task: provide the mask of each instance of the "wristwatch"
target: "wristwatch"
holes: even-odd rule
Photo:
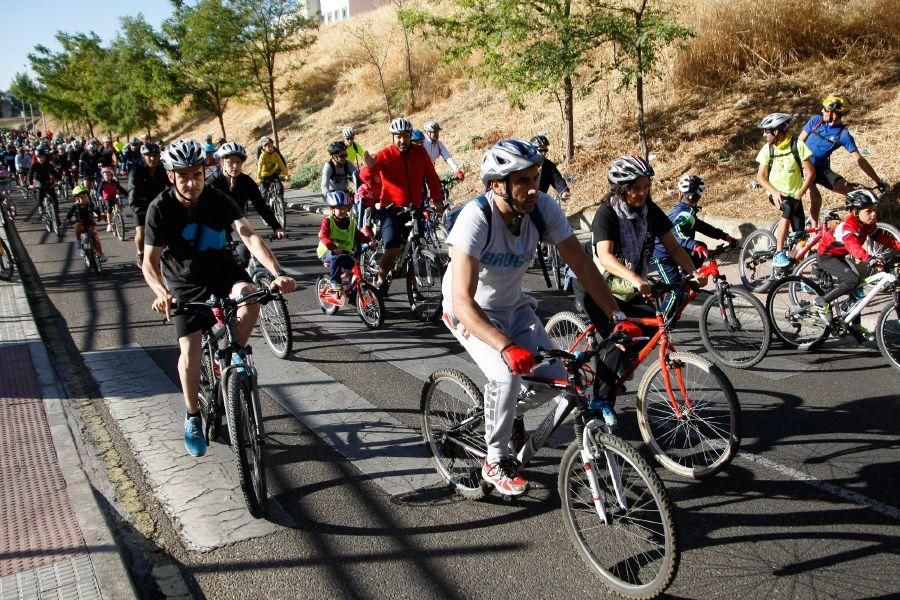
[[[618,311],[614,313],[613,312],[612,318],[613,322],[618,323],[623,321],[627,318],[626,314],[622,311]]]
[[[277,277],[288,276],[288,274],[285,270],[281,269],[280,269],[276,271],[275,276]]]

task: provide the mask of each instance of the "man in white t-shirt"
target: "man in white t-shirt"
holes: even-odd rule
[[[482,163],[481,176],[487,190],[484,202],[471,201],[461,210],[447,239],[451,260],[443,281],[444,321],[488,379],[484,394],[487,455],[482,468],[482,476],[503,495],[516,496],[526,492],[527,482],[516,473],[518,466],[509,449],[522,375],[533,372],[537,348],[554,348],[535,312],[536,301],[521,290],[524,276],[537,248],[542,229],[544,239],[554,244],[602,310],[616,322],[625,319],[608,287],[574,235],[563,212],[552,198],[538,191],[542,155],[531,144],[518,140],[503,140],[487,151]],[[540,366],[534,373],[541,377],[565,378],[561,365],[554,363]]]
[[[427,121],[424,126],[424,130],[427,138],[423,145],[428,153],[434,165],[438,158],[443,158],[452,171],[455,171],[456,176],[459,181],[464,181],[464,173],[455,162],[452,156],[444,143],[439,140],[441,128],[440,124],[435,121]]]

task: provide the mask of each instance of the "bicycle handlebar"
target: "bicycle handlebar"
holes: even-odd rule
[[[204,302],[178,302],[171,312],[171,316],[195,314],[193,315],[213,316],[213,308],[220,308],[227,313],[232,313],[241,306],[254,303],[265,304],[281,296],[281,292],[274,292],[267,288],[234,298],[228,298],[220,299],[215,296]]]

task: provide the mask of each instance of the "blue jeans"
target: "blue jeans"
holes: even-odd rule
[[[340,284],[343,273],[349,273],[352,269],[355,263],[353,256],[345,252],[340,254],[336,254],[329,250],[322,257],[323,264],[330,263],[330,281],[335,284]]]

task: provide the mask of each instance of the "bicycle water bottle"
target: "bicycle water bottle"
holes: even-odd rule
[[[213,336],[218,336],[226,324],[224,320],[225,316],[224,311],[221,307],[213,307],[212,309],[213,315],[216,319],[216,323],[212,330]]]
[[[854,298],[858,299],[862,299],[866,295],[863,287],[858,287],[860,288],[855,289],[853,294]]]

